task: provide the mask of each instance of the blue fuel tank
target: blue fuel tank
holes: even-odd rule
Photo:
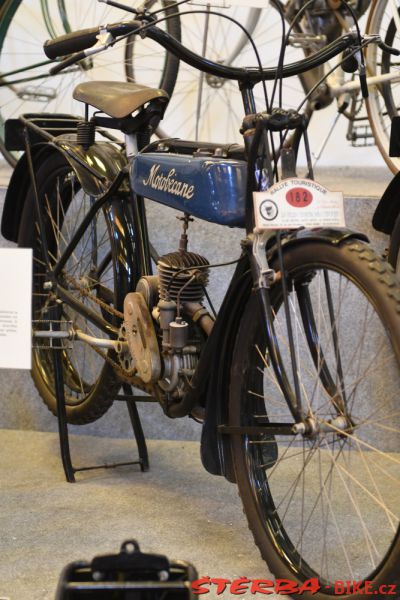
[[[247,162],[239,160],[209,156],[191,156],[179,154],[155,152],[150,152],[137,155],[132,159],[130,176],[132,188],[137,194],[175,209],[189,213],[198,218],[219,224],[234,227],[245,227],[245,207],[247,172]]]

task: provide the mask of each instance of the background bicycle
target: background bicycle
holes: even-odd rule
[[[57,76],[49,76],[49,62],[43,52],[43,41],[94,24],[120,21],[129,14],[93,0],[87,0],[83,3],[78,0],[1,0],[0,5],[0,150],[13,165],[17,155],[6,151],[4,147],[4,123],[7,118],[16,118],[20,113],[41,112],[53,112],[74,113],[76,105],[72,99],[72,92],[77,82],[89,80],[134,80],[172,91],[171,83],[175,81],[178,61],[172,57],[165,64],[165,51],[147,39],[140,47],[131,40],[105,55],[86,60]],[[180,38],[180,21],[177,17],[159,25],[173,35]],[[168,7],[174,3],[169,0],[149,0],[148,5],[153,10],[161,9],[168,12]],[[131,2],[137,5],[141,2]]]
[[[0,70],[3,80],[1,86],[0,130],[5,119],[23,113],[46,111],[71,112],[70,92],[77,81],[91,79],[134,79],[144,84],[163,87],[170,93],[174,87],[177,71],[177,61],[148,41],[141,47],[132,40],[106,57],[94,57],[53,78],[48,78],[48,65],[44,63],[40,40],[95,23],[110,22],[121,19],[122,12],[93,0],[88,0],[83,11],[78,0],[71,0],[67,3],[54,0],[4,0],[0,7]],[[162,134],[180,137],[224,141],[238,141],[237,117],[240,113],[240,98],[234,86],[217,78],[200,74],[182,64],[178,82],[164,120]],[[340,109],[349,119],[348,137],[355,146],[373,142],[373,133],[383,156],[393,171],[398,171],[398,162],[388,158],[388,133],[391,119],[397,112],[397,61],[383,56],[373,47],[368,55],[369,75],[379,77],[372,88],[369,102],[370,130],[355,81],[344,87],[341,79],[331,80],[329,89],[323,88],[306,110],[329,105],[335,96],[338,100]],[[239,34],[227,20],[218,21],[216,16],[194,14],[170,19],[161,25],[189,48],[217,62],[241,66],[255,63],[247,38]],[[298,24],[287,50],[287,60],[297,60],[314,51],[348,27],[342,5],[336,0],[315,0]],[[255,40],[265,66],[276,65],[279,48],[281,20],[273,3],[265,2],[266,8],[260,8],[259,0],[253,2],[258,8],[238,6],[225,10],[223,0],[214,0],[217,8],[236,18],[248,28]],[[400,22],[395,9],[397,4],[388,0],[352,0],[351,4],[358,15],[364,14],[363,28],[368,32],[379,33],[391,45],[395,45]],[[286,105],[297,106],[301,99],[304,85],[308,90],[317,81],[315,73],[302,78],[302,83],[295,78],[285,83]],[[289,0],[281,3],[289,23],[299,7],[305,4],[304,0]],[[144,5],[151,10],[159,8],[163,13],[175,11],[173,2],[148,0]],[[30,47],[32,63],[21,49],[21,40]],[[321,130],[321,119],[317,120],[314,131]],[[201,0],[193,8],[207,5]],[[8,152],[7,157],[13,163],[14,157]],[[132,6],[136,7],[141,3],[133,1]]]

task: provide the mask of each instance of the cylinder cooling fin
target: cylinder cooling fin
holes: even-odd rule
[[[202,302],[204,295],[204,288],[208,285],[209,276],[208,261],[200,255],[191,252],[183,251],[178,251],[162,256],[158,261],[157,266],[159,281],[159,295],[161,300],[172,300],[177,301],[179,296],[180,302]]]

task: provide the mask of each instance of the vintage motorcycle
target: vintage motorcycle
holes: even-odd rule
[[[157,399],[168,417],[191,417],[202,423],[201,457],[206,470],[238,484],[248,522],[260,551],[275,576],[292,580],[305,598],[328,600],[336,594],[335,581],[363,581],[360,599],[399,586],[399,511],[400,465],[398,392],[400,381],[400,287],[391,267],[374,252],[363,235],[335,225],[333,195],[313,180],[305,116],[276,106],[265,88],[265,110],[255,108],[253,87],[308,71],[343,52],[365,78],[362,48],[374,42],[385,52],[395,52],[375,36],[363,38],[352,31],[298,63],[283,65],[283,51],[276,69],[238,68],[211,62],[186,49],[174,38],[157,27],[155,17],[144,12],[134,20],[72,33],[46,43],[47,57],[68,56],[52,69],[57,72],[129,36],[150,37],[184,62],[211,75],[238,81],[245,113],[241,128],[245,146],[166,139],[150,142],[150,135],[157,129],[169,100],[165,91],[126,82],[88,82],[77,85],[73,97],[86,105],[85,119],[62,114],[32,114],[7,122],[8,150],[24,150],[9,184],[2,221],[2,234],[8,239],[33,249],[33,333],[36,340],[49,335],[60,341],[67,417],[70,423],[85,424],[106,413],[124,381]],[[237,266],[217,316],[207,290],[210,269],[223,267],[188,249],[191,217],[243,229],[243,241],[230,261]],[[179,245],[159,257],[149,239],[144,199],[179,210],[183,216]],[[32,377],[49,410],[57,412],[54,367],[48,348],[34,344]],[[285,142],[293,130],[303,137],[309,162],[309,177],[296,177],[296,153]],[[110,134],[111,129],[124,133],[124,144]],[[348,598],[357,593],[344,587],[339,595]],[[301,226],[305,215],[319,226]],[[318,201],[331,208],[318,211]],[[287,208],[292,216],[280,221]],[[89,106],[97,109],[89,118]]]

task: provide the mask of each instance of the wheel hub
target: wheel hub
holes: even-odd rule
[[[210,74],[206,74],[205,78],[208,85],[212,88],[217,89],[222,88],[225,83],[226,80],[222,78]]]
[[[331,433],[332,434],[340,434],[343,432],[349,433],[351,426],[346,417],[339,415],[338,417],[328,420],[319,419],[313,416],[307,417],[303,423],[297,423],[293,429],[294,433],[300,434],[310,438],[315,438],[321,434]]]

